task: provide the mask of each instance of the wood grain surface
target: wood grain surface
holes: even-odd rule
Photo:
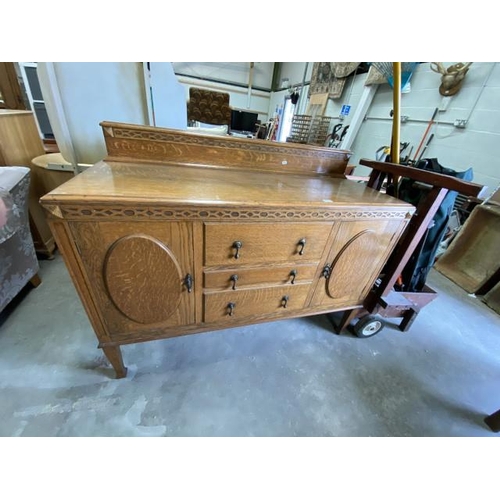
[[[190,223],[166,223],[157,222],[136,224],[101,222],[103,223],[71,223],[70,227],[90,280],[90,283],[106,322],[108,331],[112,338],[114,333],[139,331],[152,325],[173,326],[184,325],[194,322],[194,293],[188,293],[187,288],[179,282],[188,274],[193,274],[193,245]],[[176,307],[169,304],[169,300],[174,300]],[[171,280],[163,284],[162,279]]]
[[[288,261],[315,260],[320,258],[333,225],[332,223],[269,223],[264,222],[243,224],[229,223],[205,223],[205,265],[222,265]],[[233,244],[238,241],[243,245],[238,253],[239,259],[235,259],[236,253]],[[301,241],[305,241],[303,251]]]
[[[67,265],[105,353],[120,378],[126,373],[119,345],[171,337],[266,321],[359,307],[368,293],[394,245],[415,209],[411,205],[380,193],[361,184],[337,177],[344,168],[348,153],[302,145],[281,144],[263,141],[199,137],[176,131],[103,123],[109,157],[45,195],[41,202],[48,212]],[[333,269],[327,280],[321,274],[326,263]],[[187,275],[192,276],[192,290],[189,294],[185,280]],[[235,241],[240,246],[237,260]]]
[[[139,323],[146,324],[166,321],[177,309],[183,293],[183,277],[181,268],[175,256],[169,248],[160,241],[147,235],[134,235],[120,238],[109,248],[104,261],[104,278],[109,295],[117,309],[130,319]],[[146,296],[149,300],[140,300]]]
[[[44,147],[31,111],[9,110],[0,110],[0,163],[4,166],[24,166],[30,168],[29,213],[31,230],[37,252],[50,256],[54,253],[55,245],[54,239],[47,221],[46,213],[40,205],[39,200],[46,192],[37,168],[30,162],[34,158],[45,153]]]
[[[48,203],[55,200],[59,203],[74,201],[100,203],[144,204],[148,206],[204,206],[240,209],[244,207],[276,207],[283,209],[317,208],[330,210],[342,208],[351,209],[358,207],[380,207],[400,209],[411,205],[366,187],[362,184],[339,178],[304,176],[282,173],[242,172],[226,171],[214,168],[201,169],[187,165],[126,163],[101,162],[56,188],[42,199]]]
[[[249,318],[256,316],[281,313],[284,317],[290,311],[295,311],[303,308],[309,290],[310,284],[298,284],[297,285],[266,287],[262,287],[232,291],[214,292],[204,292],[204,321],[209,323],[213,322],[224,321],[229,323],[234,319]],[[234,313],[230,317],[228,303],[234,303]],[[285,307],[284,297],[289,297]]]
[[[403,228],[406,224],[396,221],[359,221],[355,222],[342,222],[337,225],[337,231],[329,254],[323,265],[328,265],[330,269],[328,279],[323,276],[321,266],[317,284],[311,304],[312,306],[323,305],[329,305],[333,307],[345,306],[346,308],[360,305],[372,286]]]
[[[23,96],[23,91],[20,84],[14,62],[0,62],[0,91],[5,108],[13,110],[26,110],[26,105]]]
[[[102,126],[109,159],[137,159],[161,162],[181,162],[189,165],[216,166],[224,169],[254,171],[268,171],[315,175],[320,174],[343,176],[351,152],[322,147],[287,143],[288,144],[257,139],[246,139],[227,136],[219,137],[174,130],[109,122],[102,122]]]
[[[281,285],[290,284],[295,274],[294,283],[310,282],[315,276],[318,263],[310,264],[304,264],[295,262],[283,264],[282,263],[264,264],[260,267],[250,266],[228,267],[222,270],[218,269],[209,269],[204,271],[204,287],[216,289],[231,289],[233,286],[232,276],[237,275],[236,288],[238,289],[250,286],[268,283]]]

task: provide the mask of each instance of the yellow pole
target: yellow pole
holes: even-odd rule
[[[400,160],[400,135],[401,113],[400,107],[401,95],[401,62],[393,62],[393,122],[392,133],[391,156],[392,163],[399,164]],[[398,187],[399,183],[399,176],[394,175],[393,178],[394,187],[395,191],[394,196],[399,198],[399,191]]]
[[[401,62],[393,62],[393,122],[392,133],[391,156],[392,163],[398,164],[400,160],[399,156],[401,112],[400,108],[401,96]]]

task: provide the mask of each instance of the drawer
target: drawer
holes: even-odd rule
[[[287,311],[293,311],[303,309],[311,284],[298,284],[285,286],[265,287],[232,291],[204,292],[204,322],[209,323],[224,320],[229,321],[237,321],[243,318],[281,313],[285,316]],[[231,309],[230,304],[233,304],[232,315],[230,315]]]
[[[320,260],[328,237],[334,223],[293,223],[205,223],[205,265],[228,265],[288,261],[295,261]]]
[[[292,284],[292,280],[296,284],[306,281],[310,282],[314,279],[317,267],[317,264],[298,264],[276,265],[269,267],[234,267],[221,270],[206,270],[204,273],[204,288],[232,289],[233,285],[237,291],[239,288],[266,283],[272,283],[278,285]],[[232,277],[236,277],[235,283]]]

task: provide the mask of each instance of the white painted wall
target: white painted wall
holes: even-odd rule
[[[447,110],[438,113],[437,118],[441,123],[435,124],[430,131],[428,137],[434,132],[434,137],[425,153],[425,157],[435,157],[442,165],[461,171],[473,166],[474,181],[488,186],[490,193],[500,182],[500,63],[477,62],[472,65],[458,94],[450,98]],[[440,75],[432,71],[429,63],[421,63],[411,78],[411,92],[401,95],[401,114],[409,116],[409,120],[401,125],[401,142],[410,142],[413,147],[412,157],[416,151],[435,108],[440,106],[443,98],[439,93]],[[374,159],[377,148],[391,143],[392,125],[390,114],[392,107],[392,88],[387,84],[381,84],[378,89],[357,137],[352,146],[353,156],[350,163],[358,166],[360,157]],[[351,112],[341,123],[348,125],[355,113],[363,90],[366,74],[347,78],[341,99],[329,100],[325,115],[337,118],[343,104],[351,104]],[[281,78],[288,77],[291,85],[301,83],[305,63],[290,63],[283,63]],[[282,102],[287,92],[283,91],[272,94],[270,100],[270,111]],[[459,129],[445,122],[453,123],[457,119],[469,119],[466,129]],[[359,165],[355,171],[361,175],[370,171]],[[298,112],[303,114],[308,106],[305,98]],[[444,62],[446,67],[454,63]],[[340,123],[335,118],[332,123]]]
[[[212,79],[226,83],[233,83],[248,86],[250,66],[250,62],[172,62],[175,74],[195,77],[206,80]],[[255,62],[253,70],[252,85],[266,90],[270,91],[271,87],[274,63],[272,62]]]
[[[438,114],[440,122],[430,132],[435,136],[424,156],[436,158],[445,166],[461,171],[473,166],[476,182],[487,185],[491,191],[500,183],[500,63],[473,63],[459,93],[451,98],[447,110]],[[141,63],[55,63],[58,82],[64,90],[64,106],[69,127],[73,136],[79,138],[74,150],[81,163],[93,163],[105,155],[99,121],[108,120],[148,124],[148,119],[142,68]],[[439,106],[443,98],[439,93],[440,75],[431,71],[428,63],[422,63],[411,79],[412,92],[402,95],[402,115],[408,115],[410,120],[401,126],[401,140],[411,142],[415,152],[434,109]],[[390,144],[392,124],[389,114],[392,107],[392,90],[387,83],[379,87],[365,120],[352,147],[353,155],[351,163],[357,166],[360,158],[374,158],[376,150],[381,146]],[[266,121],[283,101],[287,91],[272,93],[253,89],[249,103],[247,88],[232,85],[216,83],[191,77],[177,77],[184,87],[186,103],[190,85],[229,92],[231,107],[258,112],[261,121]],[[241,86],[248,83],[248,63],[173,63],[176,71],[190,71],[194,75],[237,81]],[[326,115],[338,118],[342,104],[351,104],[350,114],[342,123],[348,125],[356,110],[366,79],[366,74],[348,78],[341,98],[328,103]],[[288,77],[290,86],[301,85],[306,63],[284,62],[282,66],[281,79]],[[272,79],[272,63],[256,63],[254,84],[270,87]],[[303,90],[297,113],[304,113],[307,107],[307,85]],[[468,119],[467,128],[459,129],[442,122],[452,122],[456,119]],[[310,80],[313,63],[309,63],[306,82]],[[357,172],[361,174],[368,171],[358,165]]]
[[[297,87],[300,97],[295,110],[295,114],[305,114],[307,107],[308,99],[307,95],[312,71],[313,63],[299,62],[283,62],[281,68],[280,77],[279,81],[281,86],[284,80],[288,80],[288,87],[291,88]],[[276,92],[272,92],[270,100],[270,112],[274,112],[277,106],[282,105],[285,98],[288,94],[287,90]],[[302,87],[304,80],[306,84]]]
[[[269,111],[270,96],[270,92],[252,89],[249,102],[247,89],[224,84],[184,77],[177,75],[178,81],[184,86],[186,103],[189,99],[189,87],[195,87],[215,91],[229,93],[230,98],[230,108],[258,113],[259,119],[263,122],[267,120]]]
[[[488,186],[491,193],[500,181],[500,63],[473,63],[458,94],[450,98],[447,110],[443,112],[438,112],[437,119],[441,122],[453,122],[457,119],[470,119],[465,129],[459,129],[450,124],[440,123],[433,126],[428,135],[434,133],[434,137],[425,153],[425,157],[437,158],[442,165],[461,171],[473,166],[474,181]],[[422,63],[411,78],[411,93],[401,95],[401,114],[409,116],[409,121],[401,124],[401,142],[409,141],[414,146],[412,157],[416,151],[435,108],[440,106],[443,98],[439,93],[440,75],[430,70],[430,63]],[[354,153],[350,163],[357,165],[360,158],[374,158],[375,152],[381,145],[389,145],[391,140],[392,123],[389,114],[392,107],[392,90],[387,83],[380,86],[352,148]],[[355,170],[361,174],[370,170],[359,167]],[[453,63],[446,62],[445,67]]]
[[[189,87],[195,87],[229,93],[231,108],[258,113],[260,121],[264,122],[268,119],[270,107],[270,92],[274,63],[266,62],[255,62],[252,79],[252,88],[249,99],[248,90],[250,62],[173,62],[173,67],[179,81],[186,89],[186,103],[189,98]]]
[[[187,127],[187,115],[184,88],[179,82],[175,74],[171,63],[167,62],[149,62],[150,72],[146,70],[147,65],[143,64],[146,75],[144,80],[148,82],[151,99],[147,100],[150,106],[150,124],[159,127],[178,129],[185,130]]]
[[[58,62],[53,64],[61,105],[57,112],[64,114],[70,141],[75,155],[76,163],[92,164],[105,157],[106,151],[102,131],[99,125],[100,121],[114,121],[144,125],[149,123],[145,94],[144,77],[141,63],[116,62],[112,63],[80,63]],[[40,78],[44,99],[47,105],[51,102],[50,97],[46,96],[48,88],[44,86],[45,78]],[[48,106],[47,111],[56,134],[58,117],[52,115]],[[61,150],[64,156],[64,141],[59,141]],[[38,63],[40,67],[44,63]]]
[[[97,162],[106,155],[106,151],[102,131],[99,125],[100,121],[113,121],[145,125],[154,125],[161,127],[183,129],[187,127],[186,102],[184,88],[177,80],[170,62],[150,63],[151,72],[146,72],[144,63],[132,62],[81,63],[49,63],[39,62],[37,71],[47,110],[57,143],[65,159],[73,163],[90,164]],[[155,119],[153,123],[153,106]]]
[[[309,82],[311,77],[312,71],[313,63],[299,62],[283,62],[281,66],[280,83],[285,79],[289,79],[289,85],[292,86],[298,85],[302,83],[304,76],[304,72],[307,63],[306,77],[305,78],[306,82]]]

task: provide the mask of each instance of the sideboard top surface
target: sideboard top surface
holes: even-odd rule
[[[316,207],[325,209],[340,207],[386,207],[392,209],[414,209],[411,205],[350,180],[323,176],[309,176],[270,172],[254,172],[190,166],[171,163],[156,164],[107,161],[101,161],[89,169],[68,181],[43,197],[43,203],[90,203],[97,202],[114,203],[154,203],[179,205],[242,206]]]

